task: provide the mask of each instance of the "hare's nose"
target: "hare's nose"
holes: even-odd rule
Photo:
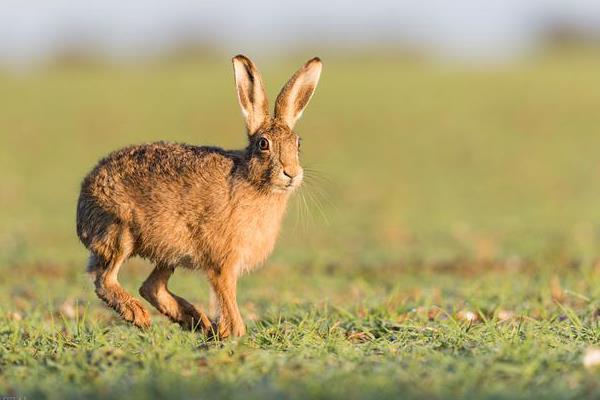
[[[287,170],[284,169],[283,172],[284,175],[289,178],[292,179],[298,174],[291,171]]]

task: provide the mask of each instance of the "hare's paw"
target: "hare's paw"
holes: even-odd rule
[[[203,312],[193,305],[187,302],[179,302],[180,312],[178,317],[176,321],[183,329],[188,330],[201,330],[205,332],[209,332],[212,328],[212,324],[209,318]]]
[[[243,323],[233,328],[232,329],[232,335],[235,337],[241,337],[246,335],[246,328],[244,324]]]
[[[129,298],[126,302],[121,303],[118,311],[125,320],[132,323],[136,326],[142,329],[148,329],[151,325],[151,320],[149,312],[147,311],[139,301],[133,298]]]
[[[226,320],[222,319],[216,323],[211,332],[210,337],[214,339],[223,339],[239,337],[246,335],[246,326],[242,323],[232,323]]]
[[[102,283],[97,286],[96,292],[99,298],[103,300],[106,304],[117,312],[124,319],[142,329],[148,328],[151,324],[150,314],[137,299],[134,298],[121,287],[115,284],[109,285]]]

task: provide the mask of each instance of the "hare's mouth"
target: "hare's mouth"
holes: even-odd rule
[[[277,193],[284,193],[293,192],[296,188],[297,186],[293,184],[289,183],[291,184],[281,185],[274,185],[272,188],[272,192]]]
[[[278,183],[273,185],[271,190],[275,193],[290,193],[294,191],[299,187],[301,183],[301,179],[299,180],[292,179],[285,183]]]
[[[303,180],[303,173],[301,169],[299,173],[291,174],[287,173],[283,171],[277,176],[273,178],[271,188],[274,193],[287,193],[292,192],[298,188],[301,184]]]

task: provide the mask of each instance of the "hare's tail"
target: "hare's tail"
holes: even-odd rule
[[[90,252],[90,254],[87,265],[87,272],[94,274],[104,269],[114,260],[118,258],[124,253],[128,256],[132,254],[134,245],[134,240],[128,225],[119,219],[113,214],[100,206],[90,198],[81,197],[77,209],[77,233],[80,240]]]
[[[99,268],[100,260],[98,256],[92,252],[91,251],[89,258],[88,257],[88,262],[86,266],[86,272],[93,276],[95,278],[97,272]]]

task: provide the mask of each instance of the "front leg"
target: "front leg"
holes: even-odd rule
[[[219,271],[209,271],[208,277],[213,289],[219,309],[220,313],[218,321],[218,332],[219,337],[224,338],[231,336],[238,337],[245,335],[246,329],[239,310],[236,297],[237,279],[237,268],[235,266],[228,268],[224,268]]]

